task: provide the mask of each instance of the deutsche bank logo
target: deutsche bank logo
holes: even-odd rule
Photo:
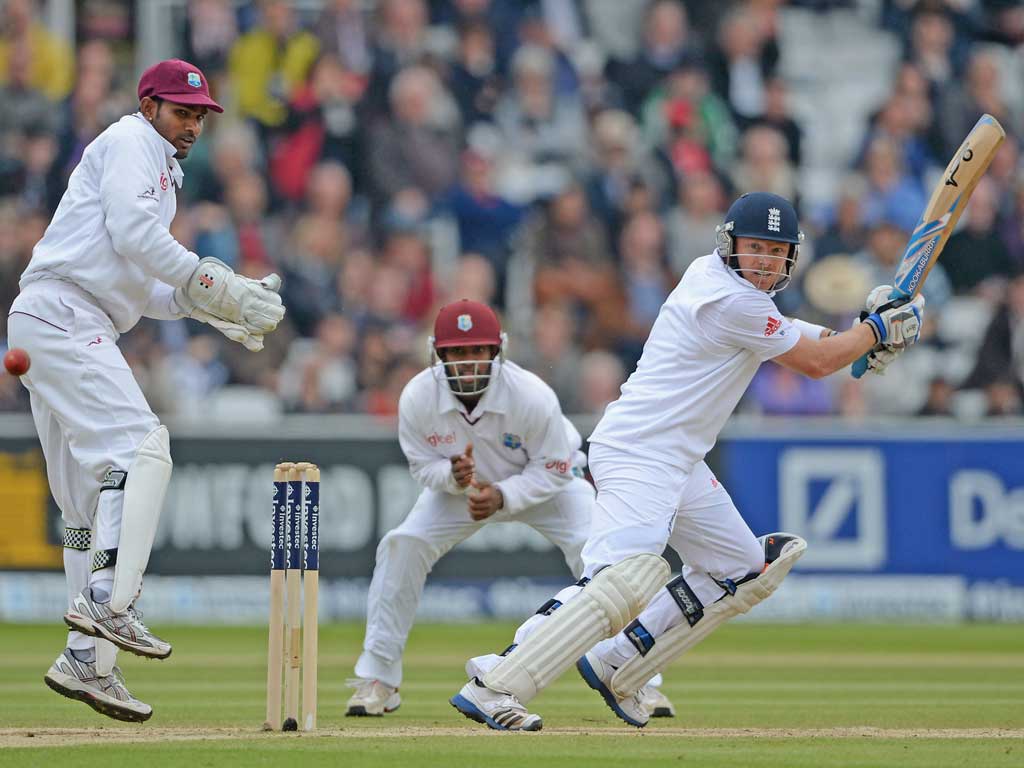
[[[807,539],[808,547],[800,562],[802,568],[872,570],[883,566],[886,558],[885,465],[879,450],[866,448],[797,448],[784,451],[779,461],[780,529],[799,534]]]

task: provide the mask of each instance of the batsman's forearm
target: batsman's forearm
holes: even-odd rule
[[[827,370],[826,376],[850,365],[855,361],[869,352],[876,345],[876,337],[874,331],[865,323],[860,323],[847,331],[822,338],[815,342],[819,345],[821,356],[821,366]]]

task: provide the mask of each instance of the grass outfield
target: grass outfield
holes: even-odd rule
[[[111,766],[113,757],[152,768],[171,765],[206,766],[540,766],[606,765],[623,761],[652,765],[736,766],[964,766],[979,768],[1024,765],[1024,631],[1019,626],[735,625],[724,628],[669,670],[664,689],[677,705],[677,718],[655,720],[642,732],[622,725],[572,671],[533,702],[532,710],[544,715],[544,731],[535,734],[495,733],[465,719],[446,702],[463,682],[462,664],[468,655],[506,646],[512,627],[504,624],[416,626],[410,640],[401,710],[384,718],[346,718],[341,715],[349,692],[345,685],[362,638],[362,625],[332,625],[321,628],[319,731],[315,734],[262,734],[264,707],[266,629],[165,627],[154,621],[155,630],[175,645],[174,655],[164,663],[120,656],[133,693],[154,706],[154,717],[144,725],[119,724],[50,691],[41,680],[64,640],[60,627],[0,625],[0,766]]]

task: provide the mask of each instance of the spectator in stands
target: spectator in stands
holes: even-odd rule
[[[447,196],[446,205],[457,223],[460,250],[481,254],[490,261],[500,283],[504,284],[504,276],[513,234],[523,218],[524,209],[501,195],[496,189],[494,164],[497,148],[484,141],[473,143],[462,153],[459,180]]]
[[[653,213],[645,211],[628,220],[622,230],[619,243],[619,254],[622,290],[624,297],[624,311],[619,321],[616,346],[628,369],[632,370],[639,359],[645,342],[662,306],[673,286],[672,277],[667,268],[664,227],[660,219]]]
[[[571,184],[548,203],[545,210],[538,213],[525,225],[524,249],[527,260],[534,268],[534,297],[538,307],[550,302],[568,302],[581,321],[580,328],[589,339],[595,341],[618,328],[616,313],[621,307],[621,293],[603,227],[590,210],[584,192],[578,184]]]
[[[535,45],[524,45],[515,54],[512,64],[513,85],[500,100],[495,112],[495,121],[502,135],[504,151],[517,155],[523,174],[540,176],[545,166],[552,164],[559,166],[578,164],[584,153],[586,145],[586,127],[581,106],[577,98],[566,96],[556,97],[553,80],[555,60],[550,51]]]
[[[955,29],[947,11],[941,2],[930,2],[926,1],[917,5],[910,23],[910,32],[904,52],[904,59],[915,65],[925,75],[935,93],[943,90],[957,75],[953,54],[953,49],[955,38]]]
[[[194,168],[190,160],[190,184],[183,189],[182,197],[191,201],[202,201],[220,204],[224,199],[225,189],[232,179],[254,172],[262,165],[262,157],[254,129],[244,122],[217,125],[210,143],[209,153],[205,163]],[[193,174],[196,178],[192,184]]]
[[[666,214],[668,245],[668,265],[678,278],[695,259],[712,251],[714,247],[712,234],[716,226],[724,221],[726,200],[721,181],[712,171],[690,173],[679,183],[678,202]]]
[[[652,146],[658,146],[671,155],[670,143],[681,136],[676,131],[684,130],[686,136],[709,153],[715,166],[721,169],[730,168],[735,158],[737,138],[736,128],[726,102],[711,90],[707,72],[703,65],[697,61],[687,59],[674,69],[664,82],[645,102],[642,117],[645,137]]]
[[[879,111],[873,118],[864,138],[861,155],[878,138],[887,139],[897,147],[903,159],[906,171],[919,183],[924,183],[925,174],[936,162],[931,152],[923,131],[927,126],[920,125],[922,107],[904,95],[893,92]]]
[[[336,282],[337,302],[340,306],[340,310],[356,324],[357,329],[361,332],[370,315],[369,300],[372,286],[375,280],[375,263],[370,251],[360,248],[345,254]]]
[[[645,16],[642,42],[637,57],[629,61],[612,60],[608,66],[608,77],[621,86],[627,108],[635,114],[639,114],[642,104],[652,90],[685,60],[699,54],[699,47],[691,40],[685,5],[675,0],[656,0],[649,6]]]
[[[441,299],[445,301],[453,301],[463,298],[491,305],[503,303],[497,293],[497,281],[494,269],[490,260],[479,254],[473,253],[463,253],[457,262],[450,289]]]
[[[522,346],[522,351],[517,357],[522,363],[546,382],[557,394],[565,413],[579,413],[581,408],[579,388],[581,353],[575,342],[576,331],[572,310],[565,305],[554,301],[538,307],[533,317],[531,341]]]
[[[419,190],[429,198],[433,198],[450,188],[456,177],[459,137],[457,118],[449,96],[433,71],[424,67],[415,66],[404,70],[393,79],[389,92],[392,120],[381,120],[371,128],[369,143],[369,168],[375,203],[379,206],[385,205],[401,192],[410,188]]]
[[[727,101],[737,119],[750,121],[763,114],[766,109],[768,79],[773,75],[779,58],[779,50],[774,38],[766,37],[762,28],[748,6],[738,5],[722,19],[718,30],[717,45],[711,56],[709,65],[713,89]]]
[[[938,103],[937,118],[938,129],[943,141],[946,156],[952,155],[982,114],[988,113],[997,118],[1010,133],[1014,133],[1018,126],[1016,117],[1010,109],[1003,95],[1002,67],[999,55],[994,50],[978,49],[971,55],[963,81],[950,83],[943,91]]]
[[[617,240],[625,218],[628,214],[634,192],[638,181],[644,181],[652,190],[657,202],[663,197],[660,171],[646,153],[635,121],[629,113],[621,110],[605,110],[597,115],[593,122],[590,145],[593,149],[594,161],[591,172],[585,183],[589,203],[595,215],[605,223],[609,238]]]
[[[272,256],[283,252],[281,222],[266,216],[268,201],[267,187],[263,177],[256,173],[251,172],[231,178],[225,190],[224,200],[237,237],[239,261],[260,263],[271,269],[275,266]]]
[[[572,62],[578,77],[578,95],[585,113],[589,119],[600,112],[609,109],[623,109],[625,105],[621,89],[605,75],[607,59],[605,52],[594,42],[584,40],[572,51]]]
[[[918,411],[917,416],[953,416],[953,401],[956,390],[948,380],[940,375],[931,379],[928,386],[928,394],[924,406]]]
[[[238,28],[236,16],[231,0],[190,0],[188,4],[185,23],[184,44],[186,59],[196,65],[212,80],[217,81],[227,68],[230,51],[238,35]]]
[[[92,41],[82,46],[78,52],[78,78],[70,97],[64,102],[61,112],[62,133],[59,138],[60,149],[58,162],[65,179],[79,162],[85,147],[109,125],[130,109],[131,100],[118,92],[115,87],[115,68],[109,45],[103,41]]]
[[[563,0],[546,0],[546,2],[534,4],[526,4],[520,21],[519,30],[520,48],[527,47],[538,48],[548,53],[552,64],[550,76],[553,91],[558,99],[577,96],[579,83],[572,61],[568,55],[574,46],[558,36],[558,32],[548,21],[549,11],[557,4],[563,4]],[[566,14],[579,20],[575,7],[569,6]],[[578,25],[570,21],[565,30],[571,37],[574,33],[568,30],[574,28],[578,31]]]
[[[963,216],[961,227],[949,237],[940,262],[949,276],[954,291],[959,294],[971,292],[987,281],[993,279],[997,280],[1010,278],[1011,266],[1009,251],[995,228],[999,202],[996,197],[994,186],[990,180],[983,177],[976,187]]]
[[[864,199],[864,217],[870,221],[889,220],[907,232],[912,232],[927,201],[921,184],[906,172],[903,158],[898,146],[888,138],[878,137],[869,144],[864,156],[863,169],[868,186]]]
[[[371,81],[367,91],[367,106],[371,119],[387,114],[392,79],[402,70],[415,65],[422,64],[427,53],[428,29],[428,16],[426,3],[422,0],[382,0],[376,5],[377,10],[371,56],[372,60]]]
[[[58,144],[53,134],[40,127],[33,127],[16,137],[12,143],[16,150],[15,158],[11,164],[10,173],[4,173],[0,179],[0,196],[11,196],[24,211],[39,211],[49,214],[56,210],[65,189],[64,181],[55,162],[58,152]]]
[[[830,216],[824,233],[816,240],[814,250],[816,258],[822,258],[832,254],[854,254],[864,248],[867,234],[864,199],[867,185],[863,177],[858,174],[850,174],[839,184],[838,199]]]
[[[502,88],[492,31],[485,23],[477,21],[463,23],[458,29],[458,41],[457,56],[450,69],[449,84],[463,120],[468,125],[481,121],[493,120],[495,110]]]
[[[267,133],[283,124],[287,115],[287,104],[296,89],[305,82],[318,55],[319,43],[313,35],[298,28],[294,16],[291,3],[284,0],[262,0],[259,4],[259,20],[253,28],[237,39],[230,51],[229,68],[240,116],[253,120],[267,139]]]
[[[40,90],[31,83],[31,71],[30,50],[27,45],[15,45],[8,51],[6,75],[0,89],[0,101],[5,107],[0,113],[0,138],[4,138],[4,143],[13,138],[10,134],[23,134],[30,129],[37,129],[51,132],[56,129],[56,114],[52,101]]]
[[[627,377],[627,373],[618,357],[604,350],[593,350],[583,355],[579,365],[579,412],[586,414],[601,415],[608,404],[619,398],[621,387]]]
[[[373,64],[372,47],[370,36],[371,21],[364,9],[365,4],[359,0],[329,0],[325,4],[317,23],[316,29],[320,44],[321,52],[337,58],[343,68],[357,76],[368,77]]]
[[[430,246],[423,228],[412,223],[394,222],[388,231],[381,253],[381,262],[397,271],[400,281],[406,288],[400,311],[400,318],[410,325],[420,325],[430,318],[438,295],[431,267]]]
[[[777,129],[766,125],[750,127],[743,135],[741,141],[742,150],[739,161],[733,170],[732,177],[737,194],[755,191],[769,191],[780,195],[789,200],[798,200],[799,194],[796,172],[788,158],[788,150],[785,139]]]
[[[358,112],[367,82],[365,77],[344,68],[340,59],[331,53],[319,57],[311,72],[309,80],[296,90],[288,106],[288,116],[281,129],[281,136],[274,146],[270,158],[269,171],[276,194],[293,203],[305,193],[309,174],[322,159],[341,163],[360,179],[363,175],[363,131]]]
[[[356,394],[356,364],[354,356],[357,337],[355,327],[349,319],[340,314],[327,314],[317,324],[315,338],[298,339],[293,342],[280,368],[278,390],[287,410],[307,412],[338,412],[347,409]]]
[[[764,88],[764,102],[763,111],[755,117],[740,121],[744,128],[754,125],[768,125],[781,133],[786,140],[789,161],[795,167],[799,167],[801,159],[802,130],[790,114],[788,106],[788,90],[785,82],[779,75],[768,78]]]
[[[38,90],[50,100],[56,102],[65,98],[71,90],[74,75],[72,54],[66,43],[36,20],[38,9],[35,0],[7,0],[2,11],[3,15],[0,25],[0,85],[6,85],[9,81],[12,59],[23,59],[29,66],[28,84],[34,89]]]
[[[681,179],[689,175],[708,172],[713,168],[713,162],[707,144],[707,140],[692,102],[683,100],[664,101],[668,133],[662,149],[662,158],[674,178]]]

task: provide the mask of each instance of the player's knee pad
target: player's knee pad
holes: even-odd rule
[[[134,460],[127,473],[109,473],[107,482],[118,483],[124,491],[118,548],[114,550],[97,550],[94,554],[93,570],[113,566],[115,570],[110,601],[111,609],[118,612],[125,611],[141,589],[142,578],[148,562],[172,469],[167,428],[161,425],[147,434],[138,447]]]
[[[774,533],[759,538],[764,548],[766,566],[762,572],[737,582],[727,580],[720,582],[726,594],[712,605],[704,606],[681,576],[672,580],[666,587],[679,607],[685,619],[654,639],[639,622],[633,622],[625,631],[639,652],[614,672],[610,686],[614,694],[623,698],[632,694],[684,652],[698,643],[718,626],[735,616],[746,612],[773,593],[806,549],[806,541],[795,535],[784,533]]]
[[[616,564],[602,570],[566,604],[554,610],[529,636],[484,677],[483,683],[492,689],[512,693],[524,704],[555,679],[597,642],[615,634],[641,612],[650,599],[665,582],[669,574],[668,564],[658,555],[644,553],[631,556]]]

